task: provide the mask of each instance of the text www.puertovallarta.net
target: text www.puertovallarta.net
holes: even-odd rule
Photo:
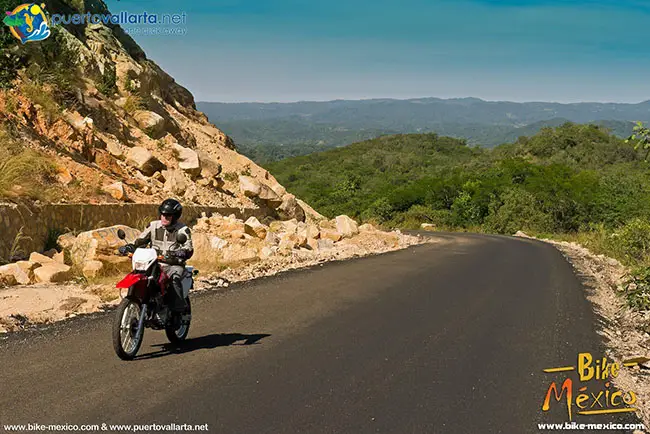
[[[3,425],[4,430],[8,432],[76,432],[82,433],[89,432],[180,432],[184,431],[193,432],[209,432],[208,423],[200,424],[178,424],[174,423],[164,424],[108,424],[104,423],[100,424],[79,425],[73,424],[49,424],[27,423],[29,424]]]

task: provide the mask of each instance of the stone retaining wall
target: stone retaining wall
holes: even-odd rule
[[[55,204],[29,207],[12,204],[0,204],[0,227],[2,231],[0,238],[0,262],[4,263],[10,260],[13,254],[28,254],[33,251],[42,251],[53,238],[65,232],[77,232],[120,224],[143,229],[151,221],[157,218],[157,204],[111,204],[101,205],[79,204]],[[239,218],[246,219],[251,216],[261,218],[266,215],[265,211],[258,209],[249,209],[200,206],[185,206],[183,214],[183,221],[190,226],[204,212],[208,215],[217,212],[223,215],[235,214]]]

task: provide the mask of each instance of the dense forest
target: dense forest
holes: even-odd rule
[[[321,212],[331,216],[344,213],[390,226],[416,227],[423,222],[430,222],[443,227],[466,228],[480,227],[491,232],[512,233],[520,229],[541,232],[572,232],[589,229],[595,224],[617,226],[635,217],[648,216],[650,211],[650,184],[648,168],[643,156],[629,144],[597,126],[568,123],[556,128],[546,128],[536,135],[490,149],[470,147],[462,140],[430,134],[400,135],[383,137],[324,152],[289,159],[271,164],[269,168],[289,190],[304,198]]]

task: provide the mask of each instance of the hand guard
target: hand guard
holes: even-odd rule
[[[135,247],[131,244],[127,244],[127,245],[119,247],[118,250],[118,251],[121,255],[125,255],[129,253],[133,253],[135,251]]]
[[[184,250],[177,250],[173,251],[169,251],[168,254],[171,257],[183,260],[187,258],[187,252]]]

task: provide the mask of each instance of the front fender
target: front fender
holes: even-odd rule
[[[116,288],[129,288],[133,286],[142,281],[146,282],[146,277],[144,274],[140,273],[131,272],[124,277],[121,281],[117,283]]]

